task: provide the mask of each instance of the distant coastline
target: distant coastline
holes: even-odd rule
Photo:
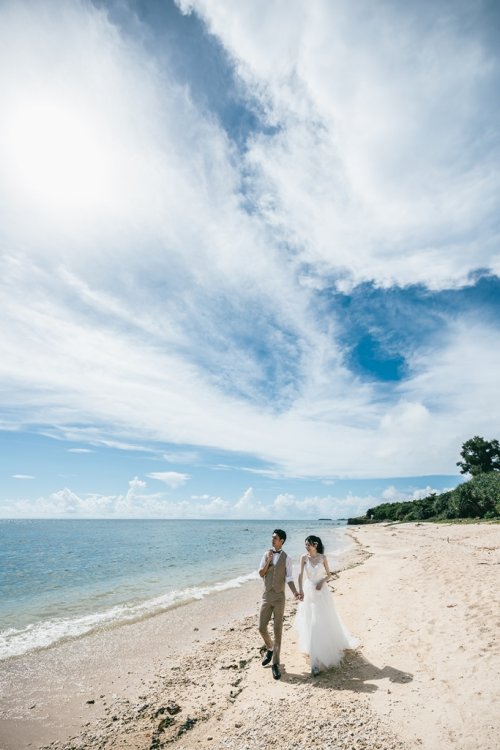
[[[411,501],[403,501],[388,503],[383,503],[367,510],[364,516],[348,518],[347,525],[360,525],[377,523],[389,521],[398,522],[433,521],[486,520],[493,522],[500,522],[500,471],[490,471],[478,475],[460,485],[453,490],[444,492],[439,494],[433,493],[423,498]]]

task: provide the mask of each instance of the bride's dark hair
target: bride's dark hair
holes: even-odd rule
[[[321,540],[318,536],[313,535],[309,535],[305,540],[307,542],[315,546],[317,551],[320,555],[324,553],[324,546]]]

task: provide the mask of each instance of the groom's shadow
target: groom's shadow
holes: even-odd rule
[[[286,670],[286,664],[282,672],[282,682],[308,684],[319,689],[324,688],[339,690],[348,690],[359,693],[374,693],[379,689],[378,685],[372,683],[375,681],[388,680],[389,682],[403,684],[412,682],[413,678],[412,674],[388,665],[378,667],[367,660],[357,651],[349,651],[339,666],[325,671],[314,677],[305,668],[303,672],[292,672]]]

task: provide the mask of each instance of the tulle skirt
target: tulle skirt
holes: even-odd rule
[[[342,659],[346,649],[355,649],[359,642],[349,634],[336,610],[332,594],[328,586],[324,583],[319,591],[315,589],[315,584],[309,580],[304,581],[304,600],[298,604],[297,612],[294,625],[298,635],[298,643],[300,651],[308,655],[310,659],[311,670],[323,670],[338,665]]]

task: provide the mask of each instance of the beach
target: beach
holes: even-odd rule
[[[0,663],[1,710],[0,743],[2,750],[33,748],[121,748],[128,750],[166,746],[186,750],[208,747],[216,749],[281,747],[354,748],[496,750],[500,731],[500,652],[498,636],[500,609],[500,524],[420,524],[356,526],[346,531],[354,540],[354,550],[344,559],[341,571],[331,585],[338,609],[349,631],[361,640],[358,650],[348,653],[342,666],[312,678],[306,658],[297,652],[293,627],[295,603],[288,598],[282,650],[282,680],[274,682],[269,668],[262,668],[257,616],[262,582],[253,581],[143,620],[97,632]]]

